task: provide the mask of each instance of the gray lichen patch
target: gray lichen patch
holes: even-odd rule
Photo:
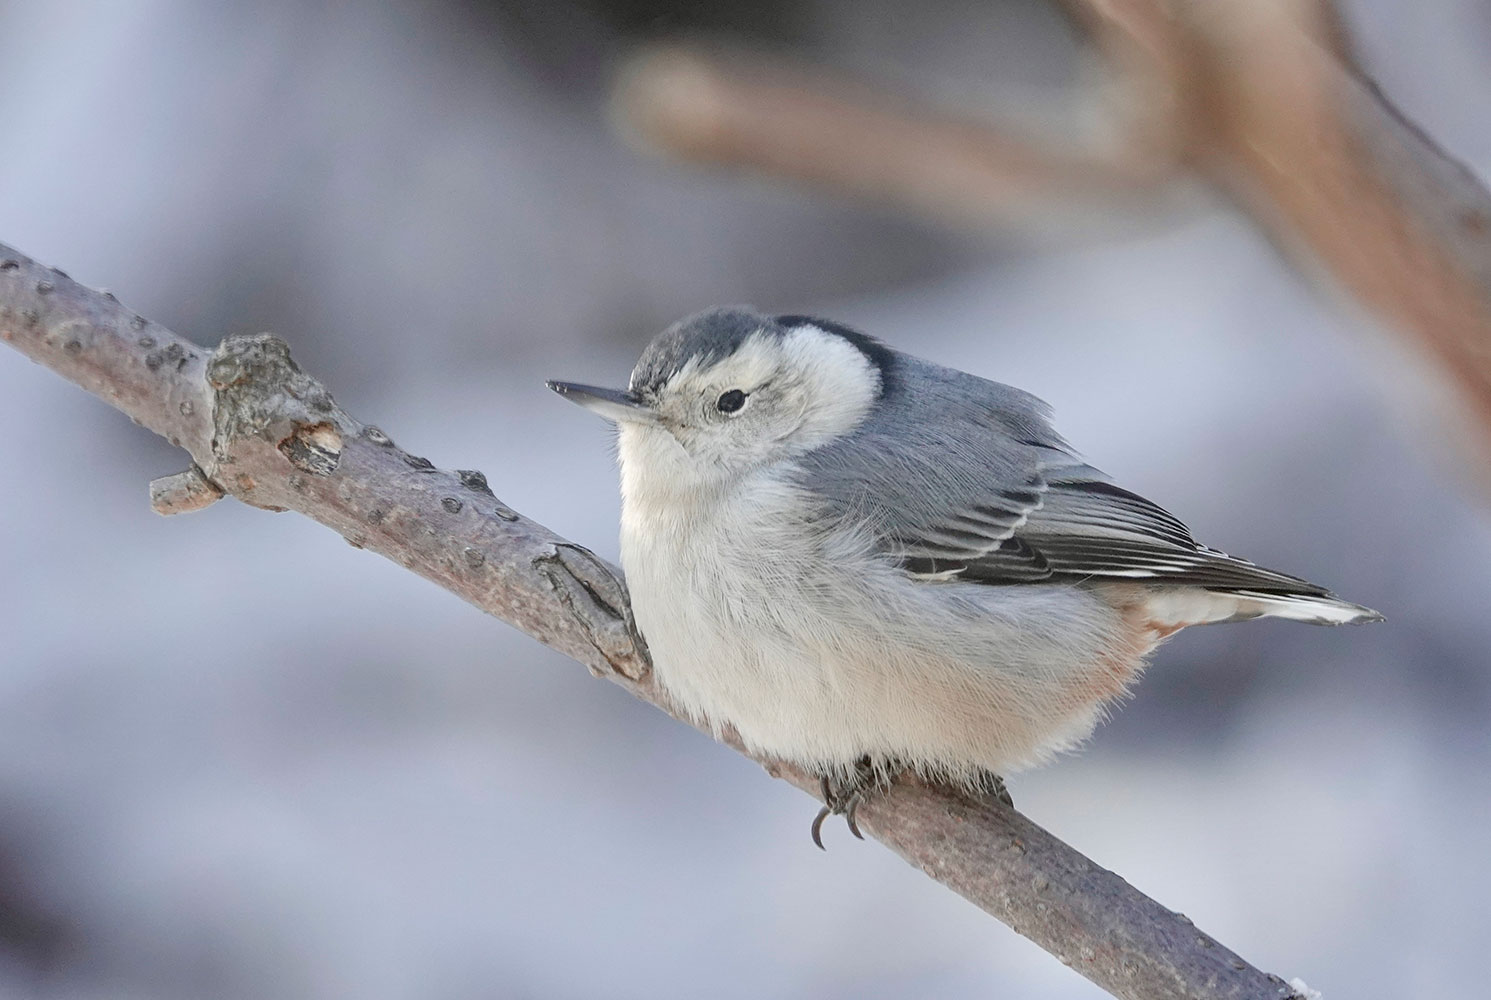
[[[216,396],[214,408],[214,451],[220,461],[230,461],[235,442],[246,437],[267,437],[300,470],[324,476],[335,468],[351,426],[320,382],[305,373],[292,359],[287,343],[271,333],[226,337],[207,365],[207,379]]]

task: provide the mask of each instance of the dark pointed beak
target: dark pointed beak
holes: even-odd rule
[[[546,383],[547,387],[561,396],[613,422],[657,423],[656,412],[634,392],[609,389],[551,380]]]

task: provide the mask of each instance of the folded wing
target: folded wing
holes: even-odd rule
[[[1021,490],[998,490],[997,499],[960,508],[917,524],[903,522],[884,538],[887,549],[912,574],[930,579],[961,579],[992,584],[1078,578],[1115,578],[1173,583],[1214,589],[1329,597],[1328,590],[1302,579],[1270,570],[1196,543],[1183,523],[1151,501],[1100,478],[1053,478],[1037,467]]]
[[[851,519],[868,526],[887,554],[918,578],[1000,584],[1100,578],[1163,582],[1218,590],[1331,599],[1328,590],[1303,579],[1269,570],[1197,543],[1181,521],[1151,501],[1113,484],[1106,475],[1082,461],[1051,426],[1046,405],[1024,391],[898,354],[887,371],[887,387],[880,406],[854,435],[805,456],[802,462],[803,483],[829,507],[826,516]]]

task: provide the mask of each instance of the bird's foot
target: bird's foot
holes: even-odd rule
[[[973,790],[987,798],[993,799],[1012,809],[1015,805],[1002,777],[990,771],[981,771],[973,783]]]
[[[873,759],[867,755],[847,767],[837,768],[820,777],[820,789],[824,804],[812,822],[811,833],[814,844],[825,850],[821,835],[822,824],[831,816],[843,815],[850,831],[856,838],[865,839],[857,824],[857,811],[863,803],[888,790],[894,776],[906,769],[902,763],[885,759]],[[1014,804],[1003,778],[992,771],[983,770],[962,788],[966,793],[996,801],[1013,810]]]
[[[850,831],[857,839],[864,839],[857,823],[857,811],[862,803],[887,789],[890,783],[890,776],[898,769],[883,765],[879,767],[866,755],[846,769],[837,769],[821,777],[821,792],[825,804],[813,820],[811,831],[813,841],[821,849],[825,849],[821,837],[821,829],[824,821],[831,815],[843,815]]]

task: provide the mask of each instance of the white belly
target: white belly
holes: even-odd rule
[[[1105,701],[1120,693],[1138,663],[1108,663],[1120,626],[1114,609],[1088,590],[1061,586],[998,587],[912,581],[850,536],[795,526],[788,511],[800,509],[783,486],[767,480],[746,483],[693,508],[628,494],[622,519],[622,558],[638,623],[649,644],[658,680],[681,709],[718,730],[730,724],[753,751],[818,770],[845,766],[866,754],[911,765],[934,776],[958,781],[983,768],[1000,774],[1038,761],[1088,735]]]

